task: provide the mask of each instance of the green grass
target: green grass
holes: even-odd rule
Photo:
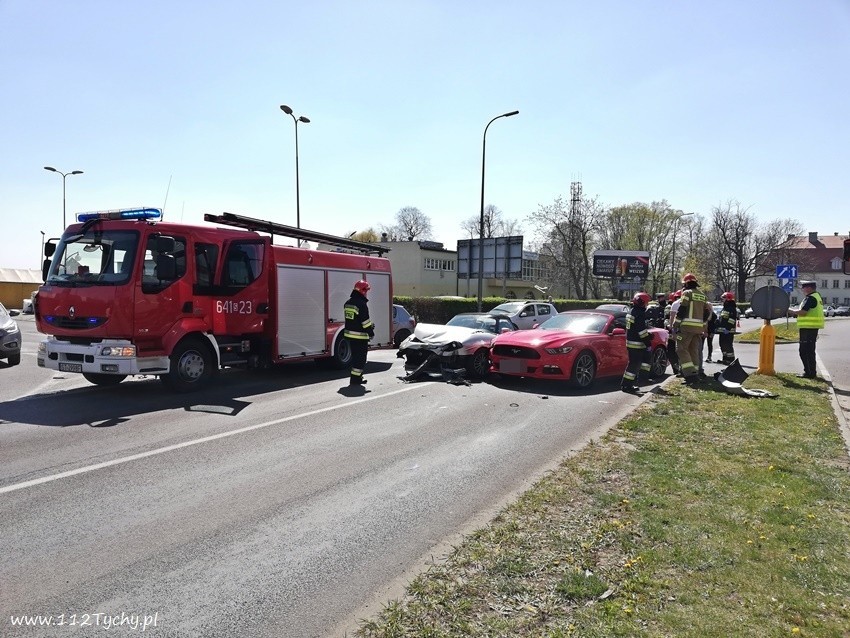
[[[850,636],[850,466],[824,384],[781,374],[774,377],[752,375],[745,385],[777,392],[777,399],[747,399],[705,389],[690,389],[675,381],[602,439],[560,465],[488,525],[465,539],[445,561],[432,566],[412,582],[404,599],[390,603],[377,617],[362,622],[358,637],[531,637],[692,636],[697,637]]]
[[[775,332],[775,343],[795,343],[799,341],[799,330],[796,321],[790,322],[783,320],[776,320],[771,324]],[[761,328],[744,333],[736,337],[736,340],[745,343],[760,343]]]

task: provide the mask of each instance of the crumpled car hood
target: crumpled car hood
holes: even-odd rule
[[[414,330],[413,337],[424,343],[433,344],[441,344],[453,341],[463,342],[473,335],[486,335],[495,336],[487,331],[459,326],[449,326],[445,325],[421,323],[416,326]]]

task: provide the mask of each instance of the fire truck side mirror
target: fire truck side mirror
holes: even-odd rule
[[[170,254],[174,253],[176,247],[175,244],[175,239],[170,236],[160,235],[156,237],[156,251],[161,254]]]
[[[53,255],[55,253],[56,245],[49,241],[44,245],[44,256],[49,260]],[[845,253],[846,251],[846,245],[845,247]]]
[[[850,238],[844,240],[843,249],[843,270],[844,274],[850,274]]]
[[[176,261],[173,255],[167,254],[158,254],[156,260],[156,277],[161,281],[172,281],[177,278],[176,271]]]

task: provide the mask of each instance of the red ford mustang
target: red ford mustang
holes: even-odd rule
[[[547,379],[569,380],[582,388],[589,388],[596,378],[622,376],[628,361],[625,331],[627,314],[621,311],[589,310],[563,311],[534,329],[504,333],[494,338],[491,345],[491,372],[506,375]],[[652,336],[651,376],[663,376],[667,366],[666,345],[669,332],[658,328],[649,328]]]

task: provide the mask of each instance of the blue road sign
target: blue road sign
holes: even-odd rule
[[[784,290],[789,293],[793,292],[794,288],[794,284],[793,280],[789,280],[782,284],[783,291]]]
[[[776,265],[776,277],[782,279],[796,279],[798,275],[797,274],[797,265],[791,264],[784,265]]]

